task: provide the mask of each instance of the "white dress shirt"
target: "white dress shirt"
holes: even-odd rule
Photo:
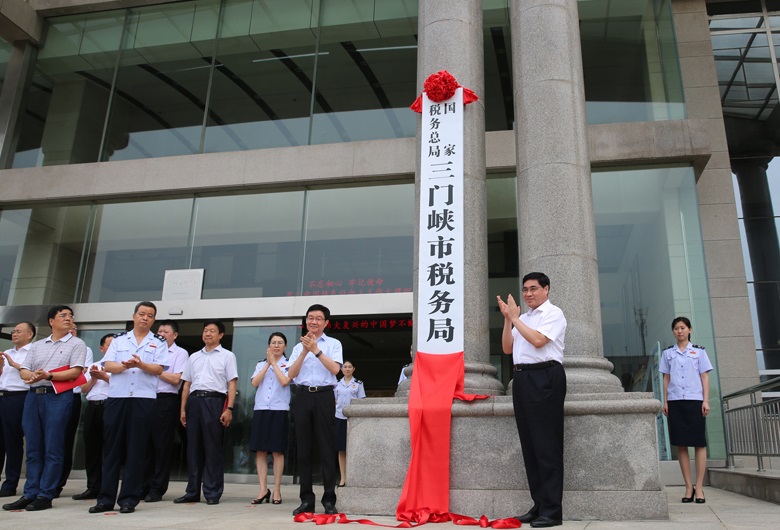
[[[336,375],[331,373],[312,352],[308,352],[306,357],[303,362],[300,371],[293,381],[298,385],[313,387],[320,386],[336,385],[337,381]],[[317,347],[323,354],[339,364],[343,364],[343,354],[341,342],[336,339],[329,337],[323,333],[317,341]],[[304,350],[302,343],[298,343],[293,349],[289,362],[291,366]]]
[[[290,406],[290,398],[291,394],[289,385],[283,386],[279,381],[273,368],[269,366],[267,371],[257,388],[254,404],[254,410],[289,410]],[[288,373],[289,362],[283,357],[277,361],[277,365],[282,372],[286,374]],[[255,370],[252,375],[252,379],[260,372],[268,361],[264,360],[257,363]]]
[[[29,386],[21,378],[19,370],[11,367],[6,358],[0,377],[0,390],[7,391],[16,391],[29,390]],[[15,363],[23,364],[31,347],[31,343],[19,349],[13,348],[4,351],[12,358]]]
[[[198,390],[227,393],[229,381],[238,378],[236,357],[231,351],[224,348],[220,345],[208,353],[204,348],[190,356],[182,374],[182,380],[191,382],[190,393]]]
[[[161,365],[165,368],[169,363],[169,356],[165,339],[150,332],[138,343],[132,330],[114,337],[103,359],[103,363],[110,361],[119,363],[132,359],[134,355],[138,355],[143,362]],[[112,374],[108,397],[113,398],[156,398],[157,384],[157,376],[145,372],[137,367],[124,370],[122,373]]]
[[[169,354],[170,364],[165,370],[165,372],[175,374],[183,372],[190,354],[184,349],[174,343],[168,348]],[[157,393],[168,393],[177,394],[183,383],[181,381],[176,385],[171,384],[158,377]]]
[[[549,361],[556,361],[563,364],[564,339],[567,323],[562,310],[547,300],[537,308],[520,315],[520,320],[530,328],[550,339],[543,347],[537,348],[523,338],[516,328],[512,328],[513,344],[513,364],[532,364]]]

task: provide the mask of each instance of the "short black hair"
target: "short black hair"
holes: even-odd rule
[[[550,286],[550,281],[549,277],[545,274],[540,272],[532,272],[525,275],[522,279],[522,284],[529,280],[536,280],[542,288]]]
[[[72,308],[66,305],[56,305],[49,309],[47,316],[48,320],[54,319],[59,312],[66,310],[70,311],[73,316],[74,313]]]
[[[226,329],[224,324],[222,321],[218,320],[208,320],[203,323],[203,327],[204,331],[206,327],[210,325],[215,325],[218,329],[221,334],[224,334]]]
[[[322,312],[324,316],[326,321],[330,319],[330,310],[326,306],[319,304],[314,304],[307,309],[306,314],[306,318],[312,311],[318,311]]]
[[[172,331],[175,333],[179,333],[179,327],[177,322],[173,320],[164,320],[160,322],[159,321],[158,331],[160,326],[167,326],[171,327]]]
[[[109,333],[103,336],[102,336],[99,342],[99,346],[102,347],[106,344],[104,343],[109,339],[107,338],[111,338],[115,335],[113,333]]]
[[[268,342],[269,346],[273,337],[280,337],[284,342],[286,346],[288,342],[286,336],[281,332],[273,332],[269,337]]]
[[[27,325],[32,332],[34,338],[37,332],[36,327],[32,322],[26,321],[19,322],[19,324],[22,324]]]
[[[135,305],[133,314],[137,313],[139,308],[142,307],[147,307],[152,308],[155,312],[155,317],[157,312],[157,308],[155,304],[150,301],[142,301]]]

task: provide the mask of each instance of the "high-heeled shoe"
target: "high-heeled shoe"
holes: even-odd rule
[[[694,502],[695,492],[695,485],[692,489],[692,492],[690,497],[682,497],[681,502],[684,503],[690,503]]]
[[[264,502],[269,503],[270,501],[271,493],[270,489],[267,489],[267,491],[265,495],[261,497],[259,497],[251,501],[251,504],[256,505],[261,504]]]
[[[277,505],[278,505],[282,504],[282,500],[281,497],[278,499],[272,499],[272,504]]]
[[[702,504],[706,502],[706,499],[703,497],[700,498],[698,497],[695,498],[695,503]]]

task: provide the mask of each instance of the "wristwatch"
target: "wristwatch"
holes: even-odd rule
[[[315,354],[316,359],[317,358],[324,352],[320,351],[319,352]]]
[[[48,381],[52,381],[53,379],[53,375],[51,372],[50,374],[47,378]]]
[[[230,406],[226,407],[226,409],[231,411],[231,413],[234,409],[234,407],[233,406]]]

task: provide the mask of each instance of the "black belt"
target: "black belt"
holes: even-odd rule
[[[32,392],[36,394],[40,394],[55,393],[54,387],[50,386],[40,386],[38,387],[34,387],[30,389],[30,392]]]
[[[156,399],[167,398],[179,398],[178,394],[174,393],[157,393],[156,397],[158,398]],[[216,392],[213,394],[219,394],[220,396],[224,396],[224,394],[216,393]],[[201,392],[199,391],[194,391],[197,392]]]
[[[106,400],[87,400],[87,404],[90,405],[100,406],[104,405],[105,401]]]
[[[545,362],[525,364],[514,364],[514,371],[536,370],[548,368],[554,366],[561,364],[557,361],[545,361]]]
[[[0,391],[0,397],[7,397],[17,395],[26,394],[30,391],[29,390],[9,391],[4,390]]]
[[[324,392],[329,391],[333,391],[333,385],[319,386],[306,386],[300,385],[300,388],[307,392],[314,393]]]
[[[190,396],[195,397],[202,397],[200,398],[212,397],[227,398],[226,394],[220,392],[210,391],[195,390],[190,393]]]

